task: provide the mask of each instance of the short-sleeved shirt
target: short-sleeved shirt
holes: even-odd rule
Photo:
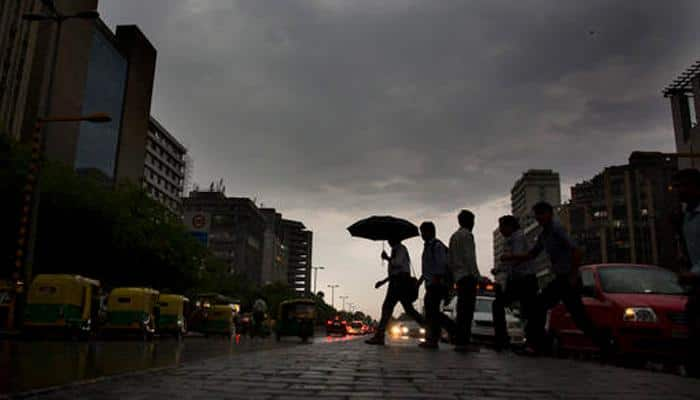
[[[398,275],[404,273],[410,273],[410,257],[407,248],[402,244],[398,244],[392,248],[391,254],[388,266],[388,275],[391,276]]]
[[[700,274],[700,205],[692,209],[686,210],[684,214],[683,225],[683,234],[691,266],[691,273]]]
[[[536,274],[536,265],[531,261],[524,261],[522,262],[504,262],[499,268],[499,272],[504,273],[508,276],[515,278],[523,277]],[[528,252],[529,248],[526,237],[522,231],[520,230],[514,232],[511,236],[505,238],[505,252],[510,255],[517,254],[523,254]]]
[[[571,271],[573,262],[572,257],[572,253],[576,246],[574,242],[570,237],[562,225],[554,220],[550,226],[543,227],[543,232],[539,235],[535,247],[530,251],[530,255],[534,257],[538,255],[544,250],[549,256],[552,266],[552,271],[554,274],[561,275],[567,274]]]

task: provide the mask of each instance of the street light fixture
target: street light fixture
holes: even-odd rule
[[[345,311],[345,302],[347,298],[348,300],[349,296],[345,295],[346,296],[339,296],[339,297],[342,301],[342,306],[341,310]]]
[[[340,286],[341,285],[336,284],[327,285],[329,286],[327,287],[331,289],[332,297],[332,304],[331,304],[334,309],[334,290]]]
[[[325,268],[326,267],[318,266],[316,267],[312,267],[312,268],[314,271],[314,289],[313,291],[315,296],[317,294],[316,287],[317,289],[318,270],[324,270]]]
[[[42,129],[46,124],[72,122],[108,123],[112,121],[110,115],[103,113],[95,113],[83,116],[51,116],[37,119],[32,140],[32,156],[30,170],[24,190],[21,214],[15,266],[16,267],[15,276],[18,285],[22,284],[22,275],[20,271],[24,265],[24,281],[30,281],[34,258],[40,199],[40,174],[41,160],[45,145],[45,137],[42,133]],[[24,252],[26,242],[26,254]]]

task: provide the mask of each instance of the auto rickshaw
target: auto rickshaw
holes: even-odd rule
[[[234,319],[234,309],[231,304],[221,304],[219,305],[213,305],[209,308],[205,318],[202,322],[200,332],[206,335],[222,335],[231,339],[236,333]]]
[[[239,309],[239,302],[221,294],[217,293],[201,293],[194,297],[194,306],[192,311],[188,317],[188,326],[191,331],[203,333],[208,333],[207,321],[209,320],[209,315],[215,305],[224,305],[233,308],[236,313]]]
[[[35,333],[41,330],[61,330],[68,334],[75,335],[81,338],[86,338],[95,330],[99,308],[99,291],[100,283],[95,280],[76,275],[62,274],[58,275],[45,274],[36,276],[29,289],[24,314],[24,328],[26,332]]]
[[[304,343],[314,336],[314,325],[316,314],[316,305],[315,301],[308,299],[296,299],[283,302],[280,304],[278,317],[275,328],[275,336],[277,341],[280,341],[283,336],[299,336]]]
[[[104,327],[105,331],[111,332],[136,333],[143,335],[144,339],[152,339],[156,329],[156,323],[159,319],[159,309],[158,304],[159,292],[150,288],[115,288],[111,292],[108,298],[107,305],[107,319]]]
[[[160,313],[157,328],[160,333],[168,333],[173,335],[179,339],[187,333],[187,325],[186,316],[189,310],[189,299],[181,295],[169,294],[160,294],[158,302]]]

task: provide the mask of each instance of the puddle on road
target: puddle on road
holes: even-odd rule
[[[242,352],[278,346],[272,340],[235,340],[193,337],[180,341],[164,339],[152,342],[130,341],[97,341],[88,343],[53,341],[24,341],[6,340],[0,341],[0,394],[15,393],[126,372],[162,367],[173,366],[183,363]]]

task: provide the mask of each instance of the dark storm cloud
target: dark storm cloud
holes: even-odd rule
[[[196,162],[196,178],[201,181],[225,175],[232,191],[283,199],[298,204],[327,200],[338,206],[363,207],[369,200],[386,206],[400,199],[402,206],[434,206],[444,210],[466,202],[479,203],[505,192],[519,172],[530,167],[551,167],[574,179],[594,173],[604,165],[585,165],[585,154],[595,151],[596,161],[621,164],[632,149],[671,145],[669,108],[658,92],[699,50],[691,19],[700,9],[694,1],[663,2],[445,1],[172,1],[101,1],[107,20],[140,23],[159,49],[159,76],[155,106],[170,128],[188,141]],[[609,145],[599,149],[600,140],[609,140]]]

